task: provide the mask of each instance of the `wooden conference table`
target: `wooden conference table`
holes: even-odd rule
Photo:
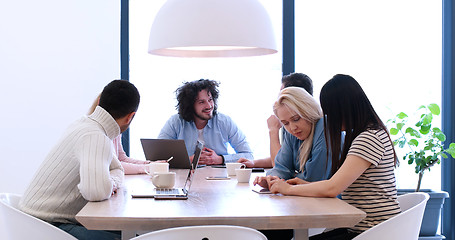
[[[295,239],[308,239],[308,228],[328,228],[349,227],[353,226],[366,216],[364,212],[336,198],[317,198],[288,196],[269,194],[259,194],[251,190],[254,177],[266,173],[253,173],[250,179],[250,183],[238,183],[235,176],[230,176],[231,180],[206,180],[206,177],[226,174],[226,168],[201,167],[196,170],[188,200],[155,200],[151,198],[131,198],[131,192],[141,188],[154,188],[149,175],[127,175],[122,189],[108,200],[99,202],[90,202],[76,215],[76,219],[88,229],[99,230],[122,230],[122,239],[129,239],[135,236],[136,232],[150,231],[174,227],[196,225],[233,225],[250,227],[256,229],[294,229]],[[188,170],[170,169],[177,172],[176,187],[182,187],[187,176]]]

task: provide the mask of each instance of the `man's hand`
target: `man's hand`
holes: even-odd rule
[[[278,132],[281,127],[281,124],[279,120],[275,115],[271,115],[267,120],[267,124],[269,131],[273,131]]]
[[[223,162],[223,158],[220,156],[216,154],[216,152],[211,149],[205,147],[202,152],[199,161],[199,165],[213,165],[222,164]]]

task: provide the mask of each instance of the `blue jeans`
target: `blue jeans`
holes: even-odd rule
[[[80,240],[120,240],[121,238],[121,232],[119,231],[113,231],[93,230],[89,230],[84,227],[80,225],[72,224],[67,224],[61,223],[63,224],[53,224],[55,225],[59,228],[75,237]]]

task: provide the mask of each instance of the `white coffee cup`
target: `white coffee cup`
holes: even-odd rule
[[[152,178],[152,183],[158,188],[173,188],[175,184],[175,179],[176,173],[174,172],[155,172]]]
[[[155,172],[169,172],[169,163],[165,162],[153,162],[144,166],[145,168],[145,172],[149,175],[153,176]]]
[[[249,182],[252,171],[251,167],[250,169],[242,168],[238,168],[240,169],[235,169],[236,175],[237,175],[237,179],[239,183],[247,183]]]
[[[238,169],[242,167],[242,166],[246,167],[245,164],[241,163],[234,162],[236,163],[226,163],[226,166],[228,175],[236,175],[235,169]]]

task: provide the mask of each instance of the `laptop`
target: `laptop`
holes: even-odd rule
[[[146,159],[151,161],[160,160],[164,160],[174,157],[169,163],[169,168],[180,169],[191,169],[191,163],[187,152],[186,147],[184,140],[168,139],[140,139]]]
[[[163,188],[154,188],[151,192],[147,193],[132,193],[132,198],[148,198],[153,197],[157,200],[166,199],[166,200],[175,199],[187,199],[188,195],[193,179],[195,171],[196,170],[203,147],[202,143],[198,141],[195,151],[193,161],[191,165],[191,169],[189,171],[183,188],[173,188],[169,189]]]

